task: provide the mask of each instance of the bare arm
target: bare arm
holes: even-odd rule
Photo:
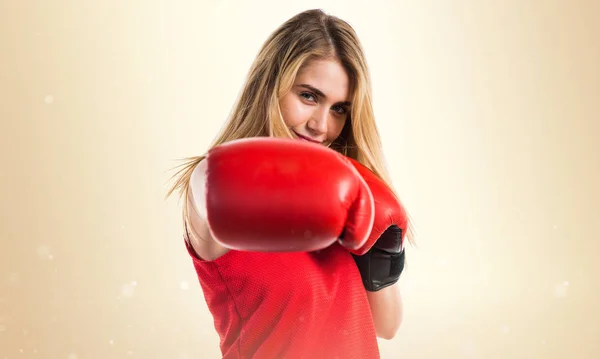
[[[394,338],[401,324],[403,317],[403,305],[398,283],[387,287],[375,292],[367,291],[367,295],[371,310],[377,336],[383,339],[389,340]]]
[[[199,190],[198,182],[202,180],[203,172],[205,170],[203,165],[198,165],[191,176],[187,200],[187,218],[185,218],[189,241],[196,254],[202,259],[207,260],[213,260],[227,253],[228,249],[216,243],[212,237],[204,216],[198,212],[196,205],[195,207],[194,193],[198,194]]]

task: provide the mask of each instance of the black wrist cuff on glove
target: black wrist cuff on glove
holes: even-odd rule
[[[398,282],[400,276],[404,268],[405,256],[404,248],[401,252],[389,251],[382,249],[376,244],[365,255],[361,256],[353,255],[354,258],[360,272],[365,289],[372,292],[381,290]]]

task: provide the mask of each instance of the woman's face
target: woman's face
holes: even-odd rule
[[[293,85],[289,92],[281,98],[279,103],[284,121],[296,138],[314,142],[328,146],[339,136],[347,119],[350,108],[350,85],[349,78],[344,68],[337,60],[315,60],[308,63],[300,69]]]

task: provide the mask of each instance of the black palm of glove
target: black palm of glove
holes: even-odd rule
[[[370,250],[365,254],[361,256],[353,255],[361,275],[363,283],[366,289],[371,292],[378,291],[397,282],[404,268],[405,252],[402,247],[402,231],[398,226],[394,225],[388,228],[379,238]]]

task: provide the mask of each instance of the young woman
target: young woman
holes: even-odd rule
[[[204,156],[190,158],[176,175],[176,181],[169,194],[178,191],[185,198],[184,215],[185,241],[220,339],[223,358],[379,358],[377,338],[394,338],[402,319],[402,303],[397,283],[404,264],[404,241],[410,234],[407,215],[391,188],[384,165],[380,141],[372,109],[370,76],[360,43],[353,28],[342,20],[318,10],[310,10],[298,14],[281,25],[265,42],[253,64],[241,95],[225,128]]]

